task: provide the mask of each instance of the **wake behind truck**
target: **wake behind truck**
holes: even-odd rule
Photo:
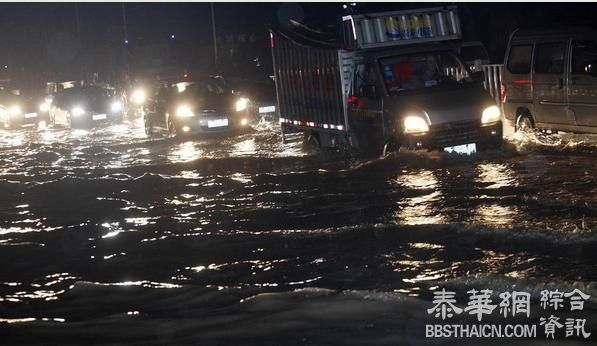
[[[314,39],[304,32],[271,30],[271,40],[279,115],[283,134],[302,130],[305,140],[320,147],[365,153],[380,153],[401,147],[473,151],[500,147],[502,140],[501,111],[482,86],[483,72],[473,74],[459,57],[456,42],[461,39],[460,24],[456,6],[346,16],[342,18],[342,38],[336,41]]]

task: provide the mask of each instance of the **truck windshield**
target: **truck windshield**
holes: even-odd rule
[[[396,56],[380,60],[385,85],[390,94],[434,87],[446,83],[455,83],[469,80],[469,73],[461,62],[454,54],[447,52],[434,52],[430,53],[426,53]]]

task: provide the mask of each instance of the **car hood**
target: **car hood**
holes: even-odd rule
[[[450,122],[480,119],[483,111],[485,108],[495,104],[490,95],[480,86],[464,86],[452,89],[440,88],[408,94],[394,95],[390,96],[392,100],[390,107],[400,110],[400,115],[404,116],[413,114],[418,115],[422,114],[426,116],[431,124],[438,124]]]
[[[231,111],[234,104],[232,98],[228,96],[220,95],[214,95],[207,97],[179,97],[175,98],[171,104],[172,111],[174,110],[180,105],[187,105],[191,107],[193,111],[201,113],[206,111],[211,112],[227,112]]]
[[[113,102],[118,100],[112,100],[107,98],[103,99],[80,98],[76,101],[72,101],[68,103],[68,109],[72,109],[75,107],[80,107],[84,109],[86,113],[90,114],[93,113],[105,113],[109,111]]]

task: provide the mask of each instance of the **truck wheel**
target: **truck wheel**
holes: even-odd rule
[[[321,149],[321,146],[318,134],[311,131],[304,131],[303,134],[303,149],[307,150],[308,151],[317,150]]]
[[[534,131],[535,126],[531,116],[527,114],[522,114],[517,117],[515,132],[530,132]]]

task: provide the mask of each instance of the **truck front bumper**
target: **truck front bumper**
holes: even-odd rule
[[[405,134],[401,143],[402,146],[413,149],[421,148],[430,149],[441,149],[447,147],[474,143],[478,144],[495,143],[501,143],[503,135],[502,130],[502,122],[500,121],[490,125],[483,126],[478,122],[466,121],[468,122],[460,122],[432,125],[427,133],[419,134]]]

